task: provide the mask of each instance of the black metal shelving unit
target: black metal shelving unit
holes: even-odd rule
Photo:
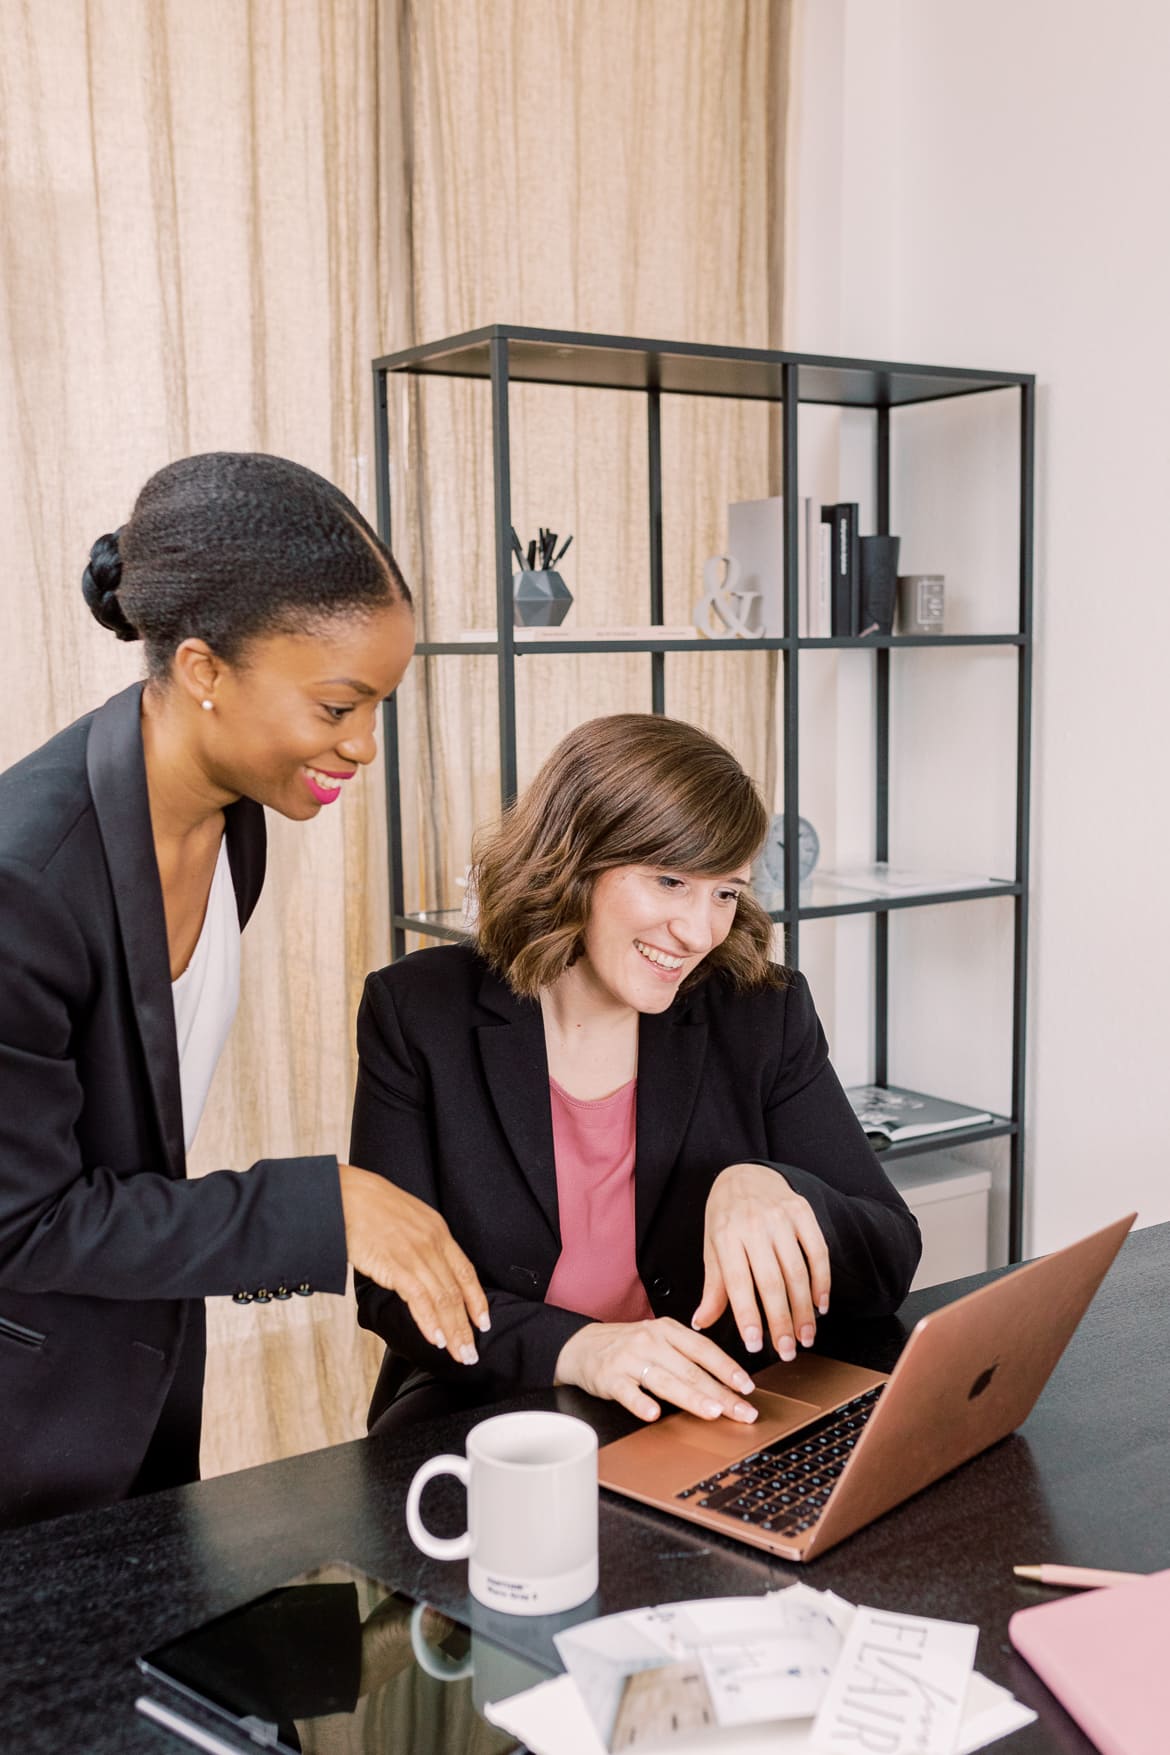
[[[875,916],[874,1084],[888,1083],[889,914],[897,910],[1008,896],[1014,900],[1011,1113],[981,1125],[890,1146],[886,1159],[1000,1136],[1009,1139],[1009,1260],[1022,1253],[1032,660],[1032,579],[1035,382],[1031,374],[992,372],[493,325],[380,358],[373,363],[377,513],[380,533],[392,540],[388,395],[390,374],[481,379],[490,382],[493,461],[494,545],[498,636],[495,640],[418,643],[419,657],[488,655],[497,658],[501,803],[508,803],[516,792],[516,664],[528,654],[634,652],[649,656],[649,708],[665,712],[666,657],[675,652],[776,650],[783,666],[785,894],[798,904],[772,912],[785,929],[787,960],[798,966],[801,921],[856,914]],[[673,640],[652,635],[663,622],[661,403],[662,396],[726,397],[780,404],[782,428],[783,551],[787,630],[798,627],[798,410],[801,402],[875,411],[877,531],[890,530],[890,409],[1007,389],[1019,391],[1019,628],[1000,634],[819,638]],[[1011,647],[1017,654],[1017,765],[1014,879],[970,888],[802,905],[799,900],[799,654],[806,649],[868,648],[875,666],[875,862],[889,857],[890,653],[914,647]],[[644,396],[647,406],[649,599],[646,639],[528,641],[513,630],[508,387],[513,382],[626,391]],[[459,910],[405,911],[396,703],[385,705],[385,762],[393,956],[403,955],[407,932],[443,940],[462,939]]]

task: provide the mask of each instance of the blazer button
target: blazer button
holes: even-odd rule
[[[297,1295],[304,1296],[311,1295],[313,1289],[311,1285],[308,1281],[302,1281],[296,1285],[293,1289]]]
[[[232,1296],[232,1301],[239,1305],[245,1305],[249,1304],[253,1301],[253,1297],[252,1293],[244,1289],[239,1289]]]
[[[273,1296],[266,1286],[256,1289],[254,1296],[254,1301],[264,1304],[272,1301]]]
[[[287,1285],[282,1282],[274,1291],[274,1297],[279,1300],[287,1300],[293,1295],[291,1290]]]
[[[517,1264],[512,1264],[509,1271],[527,1284],[535,1288],[539,1283],[538,1276],[534,1270]]]
[[[651,1292],[664,1299],[670,1297],[673,1289],[671,1283],[662,1276],[656,1276],[651,1283]]]

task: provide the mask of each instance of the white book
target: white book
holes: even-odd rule
[[[809,628],[811,638],[831,638],[832,544],[832,527],[821,518],[821,507],[815,502],[810,502],[816,519],[816,539],[810,543],[809,554],[816,557],[815,585]]]
[[[820,505],[810,497],[804,496],[801,502],[803,546],[803,572],[802,583],[803,627],[801,631],[804,636],[812,636],[816,617],[816,604],[818,589],[818,581],[820,529]]]

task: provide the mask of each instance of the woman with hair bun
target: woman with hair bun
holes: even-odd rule
[[[345,1289],[347,1263],[404,1299],[423,1332],[465,1369],[489,1315],[474,1271],[438,1213],[385,1178],[325,1156],[269,1160],[187,1181],[186,1158],[237,1003],[240,933],[259,897],[265,867],[264,805],[295,821],[315,818],[374,756],[377,706],[396,688],[414,650],[412,599],[392,556],[344,494],[310,470],[273,456],[214,452],[173,463],[146,482],[127,525],[95,542],[82,584],[88,608],[119,639],[144,641],[147,676],[0,775],[0,1528],[197,1478],[203,1378],[205,1296],[260,1302]]]
[[[593,720],[567,735],[499,826],[481,841],[473,875],[479,916],[475,945],[420,951],[368,977],[358,1023],[359,1071],[350,1152],[444,1214],[487,1288],[493,1328],[472,1371],[454,1374],[393,1291],[358,1278],[359,1320],[388,1343],[370,1418],[384,1430],[457,1402],[482,1401],[557,1384],[575,1385],[651,1421],[665,1401],[707,1419],[754,1420],[747,1363],[794,1359],[830,1308],[857,1317],[891,1313],[906,1294],[921,1252],[917,1223],[879,1164],[834,1073],[805,979],[771,962],[772,924],[747,887],[768,820],[756,788],[727,749],[693,725],[634,713]]]

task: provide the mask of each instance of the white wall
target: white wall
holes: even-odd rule
[[[1133,1205],[1144,1223],[1170,1218],[1170,1154],[1162,1112],[1170,1047],[1170,959],[1161,894],[1170,866],[1165,750],[1170,732],[1170,567],[1167,557],[1170,250],[1165,167],[1170,161],[1170,11],[1161,0],[977,0],[798,0],[786,346],[1038,374],[1033,866],[1027,1150],[1030,1248],[1046,1250]],[[936,792],[930,831],[969,852],[973,823],[998,858],[1012,807],[1003,785],[1015,738],[1010,689],[989,662],[986,693],[949,712],[967,658],[939,653],[952,675],[914,682],[901,756],[936,723],[942,749],[965,783]],[[1000,560],[1013,514],[1011,482],[960,417],[894,461],[896,515],[924,546],[931,535],[915,505],[953,489],[956,521],[968,489],[990,508],[986,527],[963,528],[954,608],[978,617],[1003,578]],[[968,1041],[974,1101],[992,1102],[1000,1073],[979,1018],[997,1003],[1003,1031],[1002,983],[985,973],[1006,944],[1006,929],[969,906],[906,947],[925,1003],[901,1023],[902,1064],[928,1063],[951,958],[980,968]],[[837,795],[837,822],[855,806],[846,788]]]

